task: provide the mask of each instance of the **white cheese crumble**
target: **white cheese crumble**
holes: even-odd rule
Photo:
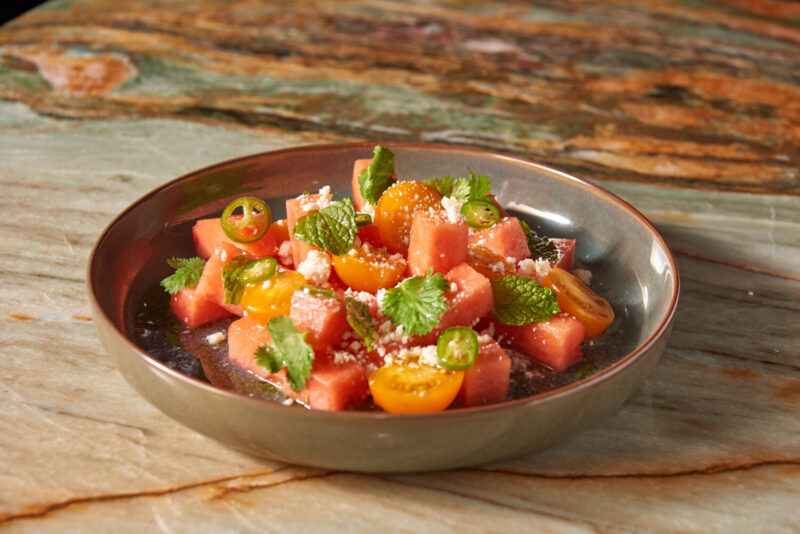
[[[457,223],[467,220],[460,212],[466,201],[462,199],[458,199],[453,197],[443,197],[441,200],[441,204],[444,208],[448,219],[451,223]]]
[[[297,271],[304,276],[307,281],[316,285],[321,285],[327,281],[331,273],[331,260],[327,253],[317,250],[310,250],[307,257],[297,268]]]
[[[291,242],[288,240],[284,240],[279,247],[278,254],[281,264],[288,267],[292,266],[293,262]]]
[[[226,338],[226,334],[223,332],[217,332],[209,335],[205,338],[207,343],[210,345],[217,345],[223,342]]]
[[[544,260],[522,259],[517,266],[517,273],[522,276],[526,276],[540,281],[550,273],[552,269],[551,265],[548,261]]]

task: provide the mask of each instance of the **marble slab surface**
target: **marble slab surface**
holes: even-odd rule
[[[55,0],[0,28],[0,532],[376,532],[800,532],[800,182],[800,7],[780,1],[604,2],[404,2],[378,1],[283,3],[278,2]],[[97,339],[84,292],[85,264],[95,239],[116,214],[140,196],[177,175],[223,159],[287,146],[361,139],[418,140],[487,148],[551,165],[593,181],[626,199],[655,223],[675,252],[681,273],[680,304],[668,348],[655,371],[637,393],[613,414],[546,450],[494,464],[437,473],[371,476],[298,467],[244,456],[177,424],[141,399],[110,364]]]

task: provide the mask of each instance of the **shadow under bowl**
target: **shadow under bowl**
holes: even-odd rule
[[[640,213],[606,190],[560,172],[529,162],[480,150],[409,143],[385,143],[396,155],[398,177],[417,179],[465,173],[467,168],[491,177],[498,201],[544,236],[577,238],[576,265],[593,273],[592,286],[609,299],[618,316],[608,340],[614,348],[613,361],[587,377],[532,396],[483,407],[454,409],[425,415],[393,415],[381,412],[324,412],[283,405],[222,388],[180,372],[138,346],[132,336],[132,310],[145,293],[167,274],[166,258],[195,255],[190,229],[196,219],[217,216],[231,199],[245,194],[265,199],[275,214],[285,213],[284,200],[326,185],[348,196],[354,159],[371,157],[372,142],[299,147],[242,157],[189,173],[150,192],[121,213],[101,235],[90,257],[87,281],[90,304],[102,344],[128,382],[149,402],[177,421],[216,440],[255,455],[297,464],[352,471],[389,472],[433,470],[480,464],[542,448],[611,412],[633,393],[656,364],[665,346],[677,303],[678,273],[675,261],[662,237]]]

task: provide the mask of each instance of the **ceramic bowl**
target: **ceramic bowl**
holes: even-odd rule
[[[574,237],[578,240],[576,263],[594,274],[593,287],[600,287],[617,311],[614,363],[590,376],[534,396],[483,407],[455,409],[433,414],[407,415],[352,411],[333,413],[286,406],[214,386],[170,367],[132,342],[132,305],[165,275],[165,258],[194,254],[190,228],[194,220],[217,215],[232,198],[245,194],[264,198],[279,217],[286,199],[327,185],[348,196],[353,160],[372,156],[372,142],[299,147],[253,155],[217,164],[182,176],[145,195],[119,215],[101,235],[91,255],[87,281],[90,304],[102,344],[128,382],[149,402],[177,421],[216,440],[252,454],[297,464],[353,471],[386,472],[431,470],[473,465],[518,455],[546,446],[609,413],[633,393],[656,364],[666,344],[678,297],[678,273],[674,258],[655,228],[631,206],[597,186],[541,165],[480,150],[420,144],[386,143],[396,154],[397,174],[406,180],[465,173],[467,168],[491,177],[499,202],[552,237]]]

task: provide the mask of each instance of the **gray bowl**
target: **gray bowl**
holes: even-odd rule
[[[165,258],[193,254],[190,230],[193,220],[217,215],[232,198],[246,193],[266,199],[277,214],[284,213],[283,201],[306,190],[313,191],[326,184],[348,196],[353,160],[371,156],[372,142],[301,147],[259,154],[224,162],[183,176],[147,194],[121,213],[101,235],[90,257],[87,286],[92,312],[103,346],[127,381],[148,401],[174,419],[203,434],[248,453],[292,463],[351,471],[388,472],[431,470],[473,465],[521,454],[550,444],[615,409],[634,392],[657,362],[665,346],[678,298],[678,273],[675,261],[662,237],[642,215],[622,200],[594,185],[537,164],[479,150],[407,143],[386,143],[396,154],[398,176],[411,179],[466,173],[467,168],[491,177],[499,201],[551,237],[575,237],[578,241],[576,262],[594,274],[592,285],[609,297],[618,315],[612,335],[613,363],[591,375],[538,395],[484,407],[456,409],[425,415],[393,415],[375,412],[323,412],[291,407],[217,387],[176,370],[139,348],[131,336],[132,305],[165,274]]]

